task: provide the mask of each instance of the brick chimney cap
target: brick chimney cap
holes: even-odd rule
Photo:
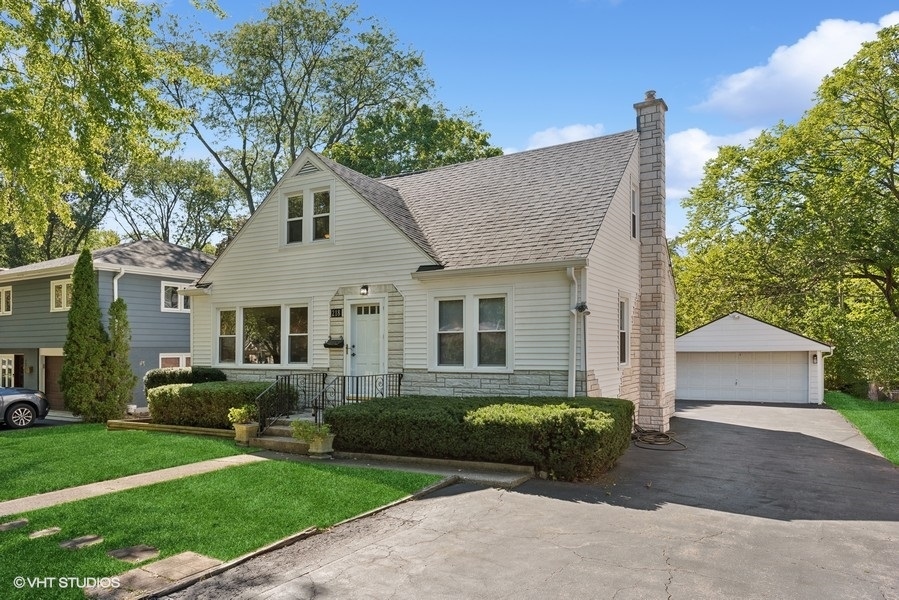
[[[645,100],[655,100],[656,98],[656,91],[654,90],[647,90],[645,93]]]

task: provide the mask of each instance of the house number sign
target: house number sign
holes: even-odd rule
[[[331,318],[341,318],[342,316],[342,308],[333,308],[335,309],[331,309],[330,314]]]

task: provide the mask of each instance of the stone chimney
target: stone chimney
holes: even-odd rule
[[[635,104],[639,137],[640,183],[640,224],[641,258],[639,313],[639,367],[640,371],[639,402],[637,408],[637,424],[646,429],[663,432],[669,430],[669,421],[674,412],[675,377],[674,344],[675,329],[673,303],[674,296],[670,273],[665,221],[665,114],[668,108],[664,100],[656,98],[655,91],[650,90],[643,101]]]

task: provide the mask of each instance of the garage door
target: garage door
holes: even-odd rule
[[[677,356],[677,384],[676,398],[686,400],[766,402],[787,403],[809,403],[808,385],[809,373],[808,352],[679,352]]]

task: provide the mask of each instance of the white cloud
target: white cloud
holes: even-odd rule
[[[811,106],[814,93],[824,76],[845,63],[858,52],[862,43],[875,39],[878,29],[899,23],[899,11],[887,14],[876,23],[865,23],[835,19],[823,20],[816,29],[792,45],[778,47],[772,54],[765,65],[751,68],[724,78],[713,88],[708,98],[698,108],[742,119],[764,119],[766,123],[797,118]]]
[[[603,134],[605,127],[601,124],[586,125],[588,124],[574,124],[559,128],[553,127],[540,131],[531,135],[528,141],[527,150],[545,147],[575,141],[597,137]]]
[[[706,162],[717,155],[719,147],[727,145],[744,145],[761,133],[761,129],[753,128],[729,135],[715,136],[697,128],[693,128],[672,134],[668,138],[666,148],[666,193],[668,200],[680,200],[688,194],[690,189],[700,182]]]

